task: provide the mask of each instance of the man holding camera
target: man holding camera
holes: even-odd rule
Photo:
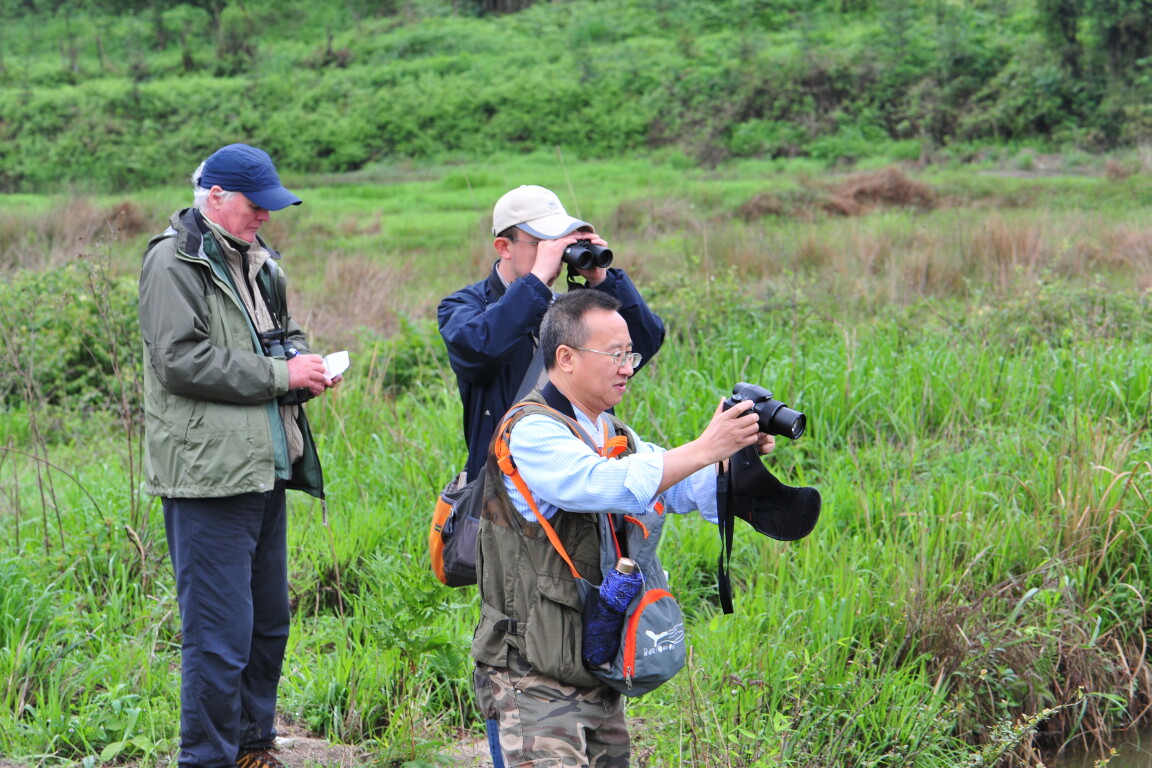
[[[283,768],[272,752],[277,690],[289,629],[285,489],[298,489],[323,499],[321,468],[301,402],[334,386],[341,378],[329,378],[322,356],[310,353],[304,333],[287,310],[285,277],[278,265],[279,256],[257,234],[271,213],[302,201],[282,186],[270,156],[255,147],[234,143],[211,154],[193,174],[194,205],[172,215],[167,230],[150,241],[144,255],[139,284],[139,315],[144,345],[145,491],[161,497],[170,556],[175,573],[182,634],[180,767],[185,768]]]
[[[644,525],[643,550],[654,553],[659,541],[661,514],[700,511],[706,520],[717,521],[717,464],[753,444],[764,454],[774,449],[774,437],[761,431],[750,399],[731,405],[721,402],[699,438],[669,450],[644,441],[608,413],[622,400],[635,367],[641,362],[617,300],[603,292],[581,291],[559,297],[544,317],[539,339],[549,380],[526,399],[538,405],[514,422],[507,442],[510,458],[539,512],[553,528],[548,535],[516,483],[500,469],[508,461],[490,447],[485,508],[480,528],[477,576],[483,604],[471,651],[477,663],[476,690],[487,718],[499,720],[499,743],[509,765],[588,765],[623,768],[629,764],[630,749],[621,696],[581,665],[583,602],[574,574],[599,573],[606,530],[610,532],[618,554],[635,556],[618,548],[631,537],[624,529],[630,525]],[[572,430],[573,425],[597,444],[597,451]],[[658,559],[648,563],[649,573],[662,573]]]
[[[493,246],[498,257],[486,279],[470,284],[442,300],[437,310],[439,329],[447,347],[463,407],[463,426],[468,455],[462,482],[479,476],[485,464],[487,448],[501,417],[523,395],[543,380],[543,360],[537,351],[539,324],[555,297],[551,287],[565,266],[565,250],[598,251],[608,247],[591,224],[569,216],[554,192],[536,185],[523,185],[504,194],[493,207]],[[662,320],[650,310],[623,269],[609,268],[611,251],[582,269],[569,263],[569,290],[579,286],[572,277],[573,272],[585,278],[585,286],[617,298],[638,352],[648,361],[658,352],[666,333]],[[488,720],[487,731],[494,768],[504,768],[497,741],[496,722]]]

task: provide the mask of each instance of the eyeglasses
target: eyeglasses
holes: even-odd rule
[[[508,240],[515,243],[524,243],[533,246],[538,246],[541,241],[537,240],[524,240],[517,238],[513,237],[509,237]]]
[[[626,364],[633,368],[638,367],[643,356],[637,352],[628,352],[624,351],[608,352],[578,347],[573,349],[611,356],[614,364],[618,367],[624,367]]]

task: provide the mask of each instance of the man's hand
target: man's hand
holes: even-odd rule
[[[723,398],[713,415],[712,419],[699,438],[694,442],[702,453],[703,466],[721,461],[728,458],[746,446],[759,443],[759,419],[757,415],[749,412],[755,403],[748,400],[740,402],[725,411]]]
[[[764,445],[759,430],[759,417],[750,411],[754,402],[745,400],[725,410],[722,398],[711,420],[699,438],[664,453],[664,471],[658,492],[662,492],[699,469],[725,460],[745,447],[753,444]]]
[[[585,278],[589,287],[597,285],[605,280],[607,276],[607,269],[602,267],[593,267],[592,269],[582,270],[576,270],[579,274]],[[602,239],[599,235],[593,232],[578,232],[576,240],[588,240],[594,245],[604,248],[608,247],[607,242]]]
[[[301,354],[287,360],[289,375],[289,389],[306,388],[315,396],[323,393],[332,384],[326,375],[326,367],[322,356],[314,354]]]
[[[550,287],[559,275],[563,267],[562,256],[567,247],[580,240],[587,240],[598,246],[607,247],[607,243],[594,232],[577,231],[553,240],[540,240],[537,249],[536,260],[531,272]],[[607,278],[607,269],[595,267],[587,270],[577,270],[586,279],[589,286],[597,285]]]
[[[562,267],[562,257],[564,249],[570,243],[576,241],[570,235],[556,240],[540,239],[537,247],[536,258],[531,273],[535,275],[546,285],[550,287],[559,275]]]

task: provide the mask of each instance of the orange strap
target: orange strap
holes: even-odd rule
[[[537,403],[520,402],[511,409],[498,430],[498,438],[495,445],[495,452],[499,468],[510,478],[529,506],[554,547],[568,566],[574,578],[582,578],[551,524],[540,512],[529,489],[514,464],[506,437],[510,432],[510,423],[517,414],[513,414],[512,410],[520,411],[523,406],[536,405],[545,409],[563,420],[576,436],[580,438],[590,446],[595,447],[591,437],[581,429],[577,422],[551,407]],[[603,424],[604,436],[604,447],[596,451],[605,458],[615,458],[627,448],[627,437],[622,434],[609,438],[607,420]]]

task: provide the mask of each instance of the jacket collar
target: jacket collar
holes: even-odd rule
[[[575,421],[576,415],[572,405],[563,393],[550,381],[539,391],[548,406],[562,413]]]
[[[498,301],[505,294],[506,288],[502,279],[498,271],[499,260],[494,263],[487,280],[487,285],[489,293],[489,304]]]
[[[186,208],[174,214],[171,224],[177,235],[177,249],[186,255],[196,258],[207,259],[219,250],[213,238],[205,236],[210,235],[211,229],[201,213],[196,208]],[[255,242],[261,247],[268,252],[271,259],[277,260],[281,258],[280,253],[270,247],[257,233]],[[213,253],[205,252],[204,245],[206,241],[210,244],[209,248]]]

